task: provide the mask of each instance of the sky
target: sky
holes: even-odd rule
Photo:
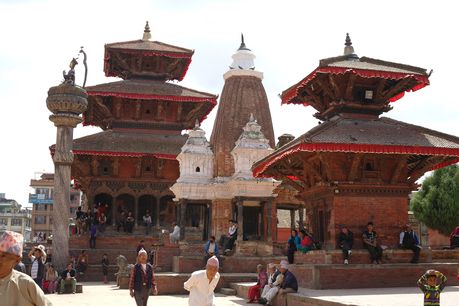
[[[209,93],[220,94],[224,84],[223,75],[232,61],[231,57],[240,44],[240,34],[244,33],[246,44],[257,57],[255,61],[256,69],[264,73],[263,83],[268,96],[276,138],[284,133],[300,136],[318,123],[312,116],[315,112],[311,107],[288,105],[281,106],[279,94],[317,68],[320,59],[342,54],[346,32],[350,33],[355,51],[358,55],[407,64],[433,70],[429,87],[407,95],[391,105],[395,108],[385,116],[458,136],[459,97],[455,91],[457,84],[459,45],[458,35],[459,23],[457,16],[459,5],[454,1],[337,1],[197,0],[177,0],[95,1],[23,0],[18,1],[0,0],[0,161],[0,192],[24,205],[28,205],[29,184],[37,172],[54,170],[48,147],[55,142],[56,129],[48,119],[50,113],[46,106],[47,90],[62,81],[62,70],[68,70],[68,64],[83,45],[88,55],[88,86],[117,80],[103,76],[103,44],[141,39],[146,20],[150,23],[152,39],[195,50],[190,69],[180,85]],[[209,139],[217,109],[216,106],[202,125]],[[100,129],[79,126],[75,129],[74,138],[96,133]],[[83,67],[78,65],[76,71],[78,84],[82,85]]]

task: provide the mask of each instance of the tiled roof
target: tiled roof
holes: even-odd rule
[[[183,97],[186,102],[186,97],[193,98],[189,100],[194,100],[196,99],[205,101],[212,100],[216,102],[217,96],[212,94],[198,91],[174,84],[161,81],[131,79],[125,80],[86,87],[86,89],[89,95],[97,95],[98,92],[111,93],[135,94],[149,96],[160,96]]]
[[[426,75],[426,69],[421,68],[402,64],[364,57],[354,60],[350,60],[345,56],[341,56],[339,57],[325,59],[321,60],[319,67],[336,67],[354,69],[370,70],[377,71],[381,71],[395,73],[411,74]]]
[[[189,49],[184,48],[168,44],[157,41],[139,40],[134,40],[132,41],[121,42],[106,44],[105,46],[106,48],[115,49],[135,50],[142,51],[153,51],[161,53],[182,53],[188,55],[190,58],[194,51]]]
[[[432,130],[419,126],[406,123],[385,117],[372,120],[364,119],[353,119],[340,117],[336,117],[315,127],[295,140],[286,145],[282,150],[301,142],[312,143],[362,144],[388,145],[395,146],[416,146],[446,148],[454,148],[459,149],[459,137],[457,137]]]
[[[179,154],[181,148],[185,143],[187,136],[181,135],[161,135],[146,133],[109,130],[98,133],[73,140],[73,152],[76,154],[103,155],[135,156],[152,155],[173,157]]]
[[[371,120],[335,117],[315,127],[306,133],[282,147],[263,159],[255,163],[253,167],[255,176],[261,175],[273,164],[291,154],[302,151],[317,152],[335,152],[393,154],[426,155],[437,155],[459,157],[459,137],[454,136],[384,117]]]

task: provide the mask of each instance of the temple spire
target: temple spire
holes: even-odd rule
[[[344,54],[345,56],[349,56],[351,58],[357,58],[358,60],[358,56],[355,54],[351,39],[348,32],[347,34],[346,32],[345,46],[344,50]]]
[[[246,50],[251,51],[250,49],[246,47],[244,40],[244,36],[242,32],[241,34],[241,44],[238,50]]]
[[[145,41],[147,41],[151,39],[151,36],[150,29],[148,21],[146,21],[146,23],[143,36],[142,40]]]

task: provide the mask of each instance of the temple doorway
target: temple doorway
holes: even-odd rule
[[[113,220],[113,208],[112,210],[113,204],[113,197],[110,195],[105,193],[101,193],[96,195],[94,199],[94,203],[98,205],[107,205],[107,208],[105,214],[107,219],[106,222],[109,225],[111,225]]]
[[[209,210],[206,203],[196,203],[190,202],[186,204],[185,221],[185,226],[187,229],[187,237],[194,240],[208,240],[209,224]],[[191,238],[189,237],[194,236]]]
[[[243,206],[243,240],[260,240],[263,235],[262,228],[263,224],[262,223],[262,208],[259,204],[258,206]]]
[[[157,213],[156,209],[157,205],[155,196],[150,195],[144,195],[139,198],[138,203],[138,216],[137,218],[138,224],[143,224],[143,216],[146,214],[147,210],[148,210],[152,220],[152,225],[156,225],[157,219],[156,217]]]

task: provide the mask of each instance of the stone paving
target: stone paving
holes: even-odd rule
[[[342,303],[342,305],[377,306],[392,306],[396,305],[405,306],[417,306],[422,305],[422,295],[418,289],[414,287],[408,288],[392,288],[370,289],[334,290],[316,290],[302,289],[301,293],[308,296],[317,298],[328,301]],[[100,306],[131,305],[135,306],[134,299],[130,297],[127,290],[120,290],[114,285],[108,285],[93,283],[84,283],[84,294],[46,295],[54,306],[89,306],[96,305]],[[150,296],[148,305],[187,306],[187,296],[182,295],[170,296],[159,296]],[[459,286],[446,287],[441,296],[441,306],[455,306],[459,305]],[[255,305],[253,304],[247,304],[243,299],[233,296],[225,296],[217,293],[215,302],[216,306],[226,306]]]

